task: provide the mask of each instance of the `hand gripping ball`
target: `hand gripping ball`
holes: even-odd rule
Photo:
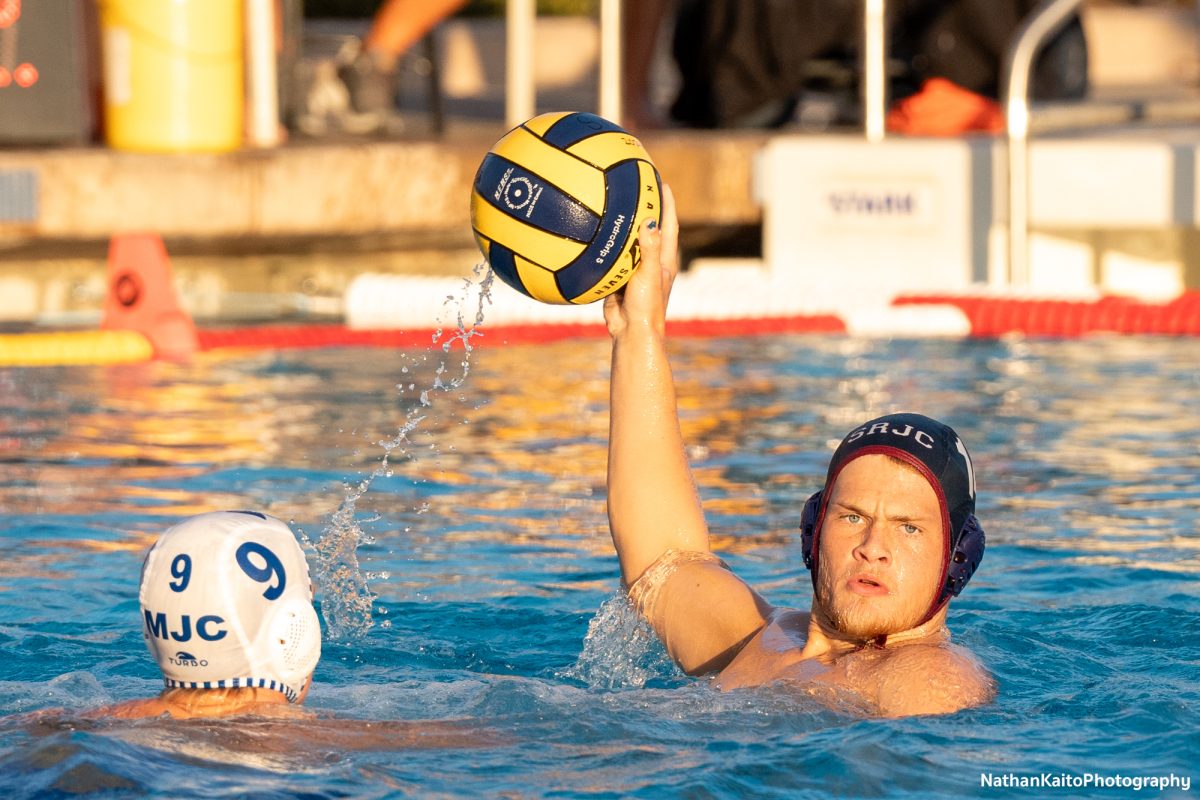
[[[537,300],[557,304],[583,304],[599,300],[623,286],[642,261],[637,232],[647,218],[661,222],[661,181],[652,161],[638,139],[610,121],[588,113],[558,112],[540,115],[513,129],[496,143],[482,161],[475,178],[471,200],[472,227],[480,248],[495,274],[512,287]]]

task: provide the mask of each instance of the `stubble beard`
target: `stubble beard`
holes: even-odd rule
[[[894,599],[890,596],[877,598],[861,597],[846,590],[835,592],[836,578],[829,578],[826,573],[820,573],[816,593],[817,602],[829,621],[837,631],[851,638],[866,640],[886,634],[893,634],[915,627],[916,619],[905,619],[903,614],[889,607]]]

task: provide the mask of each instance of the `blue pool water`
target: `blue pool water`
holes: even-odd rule
[[[1191,796],[1192,790],[988,787],[983,776],[1200,777],[1200,588],[1200,384],[1194,340],[1101,338],[1072,341],[883,341],[797,336],[684,340],[673,343],[684,430],[718,550],[775,604],[807,606],[810,595],[796,528],[802,502],[819,483],[833,442],[859,420],[891,410],[919,410],[955,424],[974,452],[989,547],[982,568],[949,616],[956,639],[977,653],[999,681],[994,704],[949,716],[885,721],[848,716],[778,687],[724,694],[675,672],[621,603],[604,510],[607,342],[478,348],[464,376],[459,351],[332,350],[204,356],[191,364],[0,371],[0,716],[60,708],[41,723],[0,720],[0,791],[8,797],[90,793],[172,797],[729,797]],[[87,708],[157,693],[160,684],[139,632],[136,587],[143,551],[163,527],[198,511],[248,506],[291,520],[312,543],[329,637],[307,707],[351,721],[421,721],[366,748],[314,736],[303,722],[281,731],[220,723],[96,723],[77,718]]]

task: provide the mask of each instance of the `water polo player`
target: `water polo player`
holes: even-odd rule
[[[143,566],[139,596],[143,637],[162,672],[166,688],[157,698],[133,701],[103,710],[100,715],[126,717],[169,715],[175,718],[287,713],[288,704],[300,704],[306,695],[321,651],[321,637],[306,559],[291,529],[279,520],[255,511],[226,511],[197,515],[167,530],[150,550]]]
[[[666,189],[663,227],[641,229],[643,262],[622,293],[605,298],[604,316],[613,340],[608,488],[609,520],[624,583],[676,662],[691,675],[713,674],[726,690],[786,680],[817,696],[833,698],[884,716],[950,712],[985,702],[995,693],[991,679],[969,653],[952,644],[945,624],[948,600],[961,591],[983,554],[983,533],[974,519],[975,485],[969,454],[951,427],[917,414],[896,414],[870,421],[848,433],[832,458],[824,489],[807,503],[802,514],[802,555],[812,571],[814,598],[810,612],[775,608],[710,553],[706,523],[686,459],[665,343],[665,310],[678,265],[678,225],[670,192]]]

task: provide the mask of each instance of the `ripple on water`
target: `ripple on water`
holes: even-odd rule
[[[801,606],[809,602],[808,575],[798,557],[798,508],[820,484],[830,449],[849,426],[877,413],[913,408],[949,421],[971,447],[981,489],[979,513],[988,534],[988,557],[949,615],[956,639],[977,654],[1000,683],[996,703],[947,717],[868,721],[780,688],[723,694],[679,674],[624,605],[605,522],[604,489],[608,344],[598,340],[473,351],[469,378],[446,392],[427,391],[461,373],[460,351],[339,350],[203,356],[190,365],[0,371],[0,395],[9,410],[0,449],[0,714],[66,708],[66,722],[33,730],[0,721],[0,789],[15,797],[74,791],[173,796],[497,796],[934,797],[995,796],[980,786],[980,772],[1190,773],[1195,771],[1200,554],[1200,432],[1194,344],[1166,338],[925,342],[782,336],[756,339],[692,339],[672,343],[683,429],[720,555],[773,602]],[[142,554],[159,530],[188,513],[251,506],[291,521],[318,545],[342,501],[381,467],[340,523],[349,534],[323,558],[370,597],[348,615],[375,621],[356,638],[328,639],[308,704],[359,720],[464,720],[501,737],[479,748],[359,750],[333,746],[301,761],[284,751],[241,762],[210,728],[89,727],[70,712],[154,693],[159,685],[137,628],[136,585]],[[327,623],[352,593],[330,580],[318,588]],[[406,439],[392,438],[418,416]]]

